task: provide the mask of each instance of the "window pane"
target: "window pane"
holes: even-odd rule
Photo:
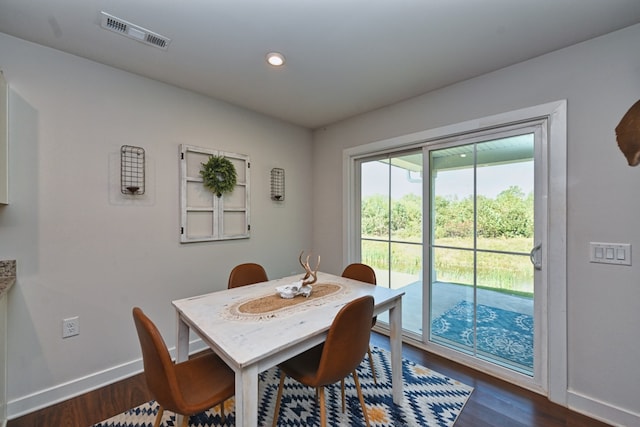
[[[525,295],[532,297],[533,293],[534,269],[528,256],[489,252],[491,253],[478,252],[477,257],[477,287],[490,288],[498,292],[521,295]]]
[[[402,323],[403,329],[421,335],[422,333],[422,318],[423,309],[422,305],[423,297],[422,268],[422,244],[395,243],[391,243],[391,288],[396,289],[405,289],[405,294],[403,298]]]
[[[376,271],[377,285],[396,289],[405,288],[406,296],[403,300],[403,330],[422,335],[422,285],[423,181],[423,158],[422,149],[387,157],[380,157],[360,163],[361,197],[360,203],[361,251],[361,262],[370,265]],[[388,313],[381,313],[378,317],[379,323],[388,323]]]
[[[361,169],[361,233],[363,238],[389,239],[389,167],[386,163],[379,161],[362,162]]]
[[[390,164],[391,198],[390,227],[392,240],[401,241],[422,242],[422,152],[415,154],[406,155],[389,159]]]
[[[380,286],[389,287],[388,269],[389,263],[389,255],[388,242],[384,241],[376,241],[361,239],[361,262],[372,267],[376,272],[377,285]]]
[[[474,156],[473,145],[431,151],[431,170],[432,186],[431,196],[432,216],[432,239],[434,244],[448,246],[452,244],[452,238],[455,242],[455,246],[462,245],[468,248],[473,248],[474,218]]]
[[[478,165],[476,173],[477,205],[477,249],[494,249],[498,241],[517,240],[512,247],[503,244],[500,250],[511,251],[528,252],[533,248],[534,212],[534,164],[533,160],[534,134],[527,134],[518,136],[493,140],[477,144]]]
[[[474,255],[473,251],[468,250],[439,248],[434,248],[432,252],[433,256],[433,276],[434,281],[443,282],[447,282],[466,285],[473,286],[474,282],[474,264],[473,259]],[[460,246],[464,246],[463,242]]]

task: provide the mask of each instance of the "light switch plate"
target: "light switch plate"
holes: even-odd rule
[[[590,242],[589,251],[590,262],[631,266],[631,245],[626,243],[612,243]]]

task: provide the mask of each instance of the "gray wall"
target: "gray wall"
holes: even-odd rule
[[[323,166],[314,170],[314,247],[323,257],[323,269],[338,272],[344,264],[343,231],[343,194],[338,189],[342,187],[343,150],[347,148],[559,100],[567,99],[568,164],[567,169],[567,261],[568,385],[566,399],[571,408],[622,424],[640,424],[640,401],[638,397],[640,348],[637,329],[640,321],[640,257],[634,256],[632,267],[612,266],[589,263],[588,242],[595,241],[631,243],[636,253],[640,250],[640,228],[636,224],[640,207],[640,168],[630,168],[616,144],[614,129],[628,108],[640,98],[640,24],[632,27],[366,114],[316,131],[313,154],[314,164]]]
[[[10,206],[0,207],[0,259],[18,260],[18,282],[9,294],[9,414],[11,418],[140,369],[138,346],[131,320],[131,306],[140,305],[155,319],[170,346],[174,343],[175,322],[170,300],[222,288],[232,265],[249,259],[263,263],[272,278],[298,271],[297,256],[302,248],[322,255],[322,270],[337,273],[343,268],[342,152],[345,148],[567,98],[568,102],[568,220],[567,264],[568,376],[567,402],[578,410],[623,424],[640,423],[638,397],[640,347],[636,328],[640,321],[640,260],[629,268],[588,263],[588,241],[628,242],[640,250],[640,229],[633,224],[640,209],[639,189],[640,169],[628,167],[615,142],[614,127],[640,94],[640,26],[636,26],[318,130],[314,133],[212,99],[0,34],[0,64],[10,85]],[[177,148],[181,143],[247,154],[252,157],[252,236],[249,240],[181,245],[178,238],[179,213]],[[145,147],[149,166],[148,197],[138,203],[123,203],[114,192],[114,157],[123,143]],[[287,179],[287,201],[276,205],[269,200],[268,178],[271,167],[284,167]],[[80,336],[62,340],[61,319],[80,315]]]
[[[225,288],[228,274],[234,264],[246,261],[262,262],[271,277],[280,277],[301,271],[297,259],[300,249],[309,248],[311,208],[309,203],[312,138],[310,131],[180,89],[0,34],[0,63],[10,87],[10,205],[0,208],[0,259],[17,259],[17,282],[9,294],[8,369],[9,418],[139,370],[140,351],[132,321],[131,308],[140,305],[158,325],[171,348],[175,340],[175,316],[170,300]],[[179,244],[179,147],[180,143],[250,155],[251,161],[251,238],[247,240]],[[144,147],[147,155],[147,195],[132,203],[119,196],[119,147],[124,144]],[[286,199],[282,204],[270,201],[269,172],[274,166],[286,169]],[[62,340],[62,319],[79,315],[81,335]]]

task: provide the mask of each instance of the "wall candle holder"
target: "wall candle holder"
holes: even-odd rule
[[[142,195],[145,191],[145,150],[140,147],[125,145],[121,146],[121,193],[129,195]]]
[[[285,197],[285,173],[284,169],[280,168],[273,168],[271,171],[271,199],[275,201],[283,201]]]

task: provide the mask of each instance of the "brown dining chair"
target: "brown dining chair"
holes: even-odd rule
[[[370,323],[373,313],[374,301],[372,296],[363,296],[347,304],[338,312],[331,325],[325,342],[302,353],[278,365],[280,369],[280,379],[273,421],[273,427],[277,426],[284,383],[287,375],[307,386],[314,387],[319,398],[321,426],[326,427],[326,408],[324,387],[342,380],[351,373],[354,378],[355,385],[367,427],[369,426],[369,420],[356,370],[363,358],[369,344],[371,329]],[[344,389],[343,387],[342,400],[343,412],[345,404]]]
[[[266,271],[260,264],[252,263],[245,263],[235,266],[230,273],[228,280],[228,289],[239,287],[256,283],[268,281],[268,277]]]
[[[134,307],[133,316],[142,352],[145,378],[150,392],[160,407],[153,427],[159,427],[164,411],[168,410],[184,416],[182,426],[187,427],[190,415],[198,414],[219,404],[221,405],[221,415],[224,423],[224,401],[235,395],[235,374],[219,357],[212,353],[192,358],[184,362],[178,363],[173,363],[165,343],[160,333],[154,324],[143,312],[140,308]]]
[[[375,285],[377,284],[375,272],[371,266],[360,263],[352,263],[345,268],[342,274],[343,277]],[[367,350],[370,366],[375,385],[377,383],[376,374],[372,354],[370,346]],[[373,316],[371,325],[372,329],[376,324],[377,318]]]

